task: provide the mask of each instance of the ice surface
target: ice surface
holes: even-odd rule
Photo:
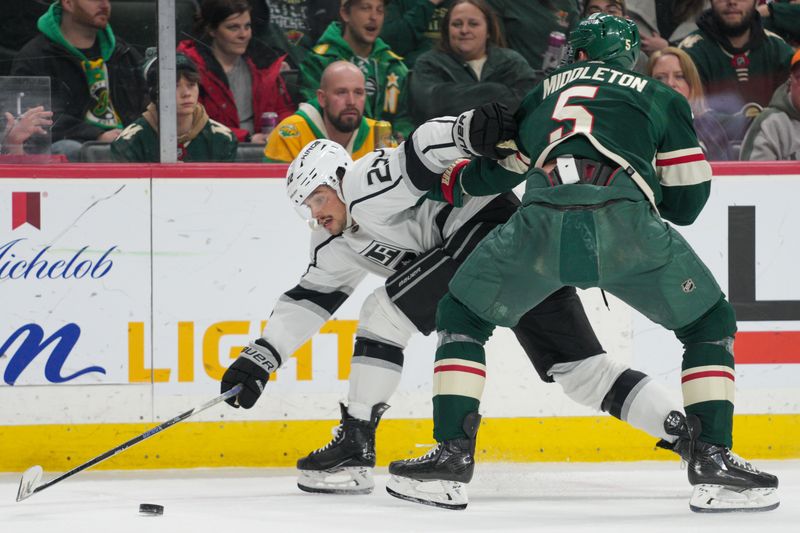
[[[632,532],[768,533],[800,531],[800,461],[755,461],[756,465],[781,477],[781,506],[775,511],[763,513],[695,514],[687,509],[691,490],[678,462],[600,463],[479,464],[474,481],[469,486],[470,505],[465,511],[441,510],[395,499],[385,492],[386,470],[378,469],[375,493],[365,496],[351,496],[306,494],[297,489],[293,469],[255,469],[83,472],[16,504],[15,500],[20,474],[0,474],[0,531],[34,533],[81,532],[127,533],[132,532],[224,533],[230,531],[246,532],[343,531],[419,531],[428,533],[443,531],[515,531],[619,533]],[[162,517],[138,515],[139,503],[156,503],[166,507]],[[44,482],[55,477],[45,469]]]

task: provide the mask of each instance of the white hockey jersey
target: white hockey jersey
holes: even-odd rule
[[[262,335],[280,354],[283,361],[312,336],[346,299],[369,272],[387,278],[421,253],[440,245],[462,225],[493,200],[494,196],[468,197],[461,208],[453,208],[445,203],[422,198],[428,191],[439,186],[442,174],[451,163],[468,155],[455,146],[452,135],[454,118],[442,118],[425,123],[397,148],[377,150],[357,160],[343,179],[343,196],[353,224],[339,236],[333,236],[322,230],[312,232],[309,267],[296,286],[282,295],[274,308]]]

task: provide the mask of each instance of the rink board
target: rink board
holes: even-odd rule
[[[286,202],[281,178],[286,167],[278,165],[62,165],[0,167],[0,424],[0,470],[14,470],[36,462],[53,461],[51,468],[67,468],[92,448],[100,452],[217,394],[219,377],[243,344],[260,332],[278,295],[296,284],[308,261],[308,229]],[[737,449],[747,456],[800,458],[800,393],[800,285],[796,280],[800,216],[794,205],[800,193],[800,164],[716,164],[713,196],[697,223],[681,230],[712,270],[737,309],[737,414]],[[370,277],[311,341],[295,352],[254,409],[247,411],[218,407],[196,418],[203,423],[185,423],[108,463],[113,469],[234,464],[285,465],[328,439],[330,421],[338,419],[338,401],[344,397],[360,301],[381,281]],[[664,458],[648,436],[569,401],[556,386],[541,384],[511,334],[500,330],[487,346],[488,377],[482,409],[487,421],[481,433],[488,460],[628,460]],[[680,344],[612,296],[607,310],[598,290],[580,294],[597,333],[609,354],[654,376],[679,395]],[[407,349],[403,380],[381,427],[383,458],[416,454],[415,444],[430,443],[430,381],[434,339],[416,336]]]

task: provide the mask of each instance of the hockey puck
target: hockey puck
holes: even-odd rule
[[[163,515],[164,511],[164,507],[162,505],[145,503],[141,503],[139,506],[139,513],[142,514],[152,516],[158,516]]]

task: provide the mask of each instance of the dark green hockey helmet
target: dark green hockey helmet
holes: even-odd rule
[[[582,50],[588,55],[590,60],[599,60],[608,64],[628,69],[632,68],[636,62],[640,49],[640,38],[638,29],[635,23],[630,20],[603,13],[595,13],[580,22],[570,34],[569,41],[573,62],[577,60],[577,51]]]

